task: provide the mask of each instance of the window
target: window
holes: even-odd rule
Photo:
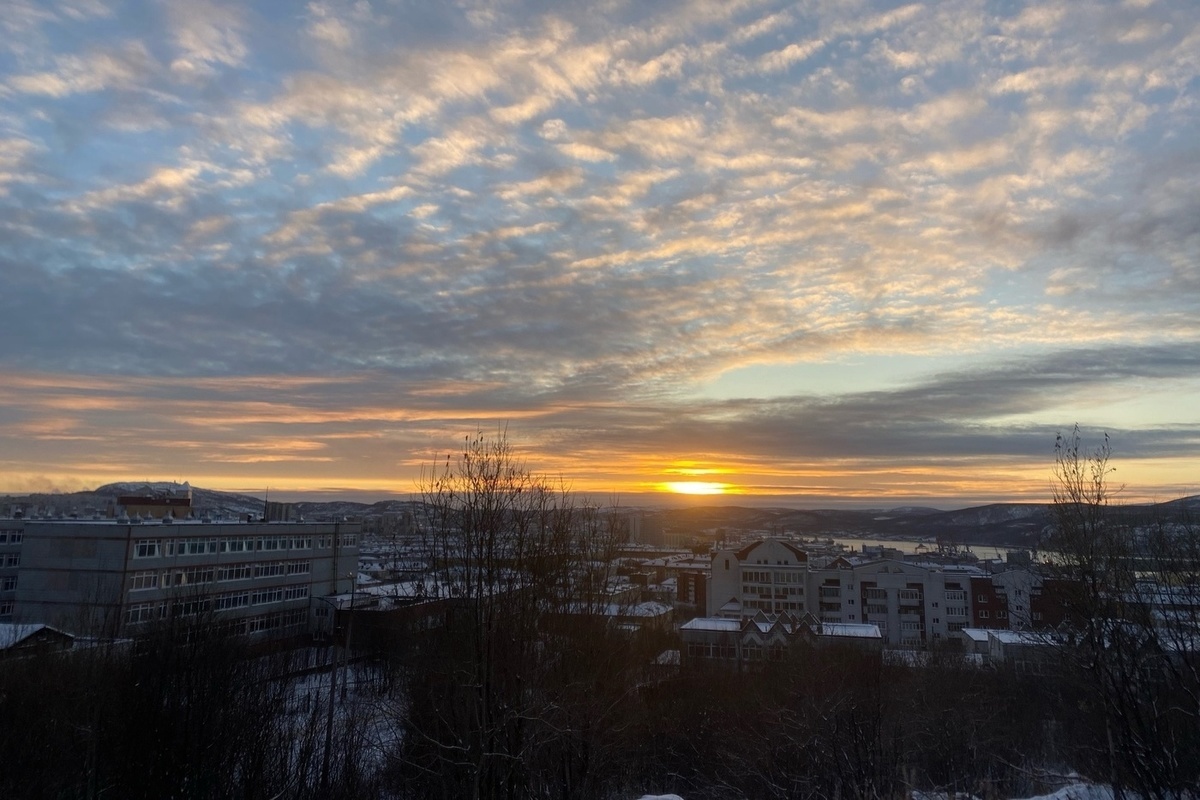
[[[149,603],[131,605],[126,609],[125,616],[125,622],[128,624],[133,624],[151,621],[156,618],[156,604]]]
[[[4,556],[3,565],[5,567],[20,567],[20,554],[13,554],[11,553]]]
[[[949,632],[957,632],[962,630],[966,626],[966,622],[950,622],[946,625]]]
[[[295,561],[293,562],[289,562],[286,566],[286,572],[288,575],[299,574],[309,574],[311,571],[311,561]]]
[[[258,605],[279,602],[283,599],[283,588],[269,589],[256,591],[251,594],[251,604]]]
[[[1043,616],[1042,612],[1032,612],[1032,619],[1038,621],[1042,620]]]
[[[309,595],[309,585],[297,585],[284,588],[283,599],[289,601],[307,598]]]
[[[988,601],[988,596],[980,593],[977,597],[977,603],[986,604]]]
[[[270,614],[251,618],[247,621],[247,625],[246,629],[248,633],[255,633],[275,629],[280,626],[281,618],[279,614]]]
[[[130,592],[154,589],[158,588],[159,577],[157,572],[153,571],[140,571],[132,574],[131,579]]]
[[[217,570],[216,578],[218,582],[224,582],[248,579],[252,577],[252,565],[245,564],[226,567],[222,567]]]
[[[996,619],[1003,619],[1007,618],[1007,610],[998,610],[996,614]]]
[[[193,539],[180,542],[177,551],[179,555],[193,555],[214,554],[218,552],[218,539]]]
[[[978,615],[980,619],[988,619],[990,615],[988,610],[984,609],[979,611]]]
[[[240,608],[248,606],[250,601],[250,597],[248,592],[220,594],[215,598],[215,609],[219,611]]]
[[[312,549],[312,537],[298,537],[291,540],[291,549]]]
[[[149,558],[158,557],[160,553],[160,540],[155,539],[153,540],[139,540],[135,542],[134,549],[134,558]]]
[[[173,607],[173,613],[177,616],[192,616],[206,612],[211,608],[211,601],[206,598],[204,599],[192,600],[176,603]]]
[[[12,591],[16,589],[17,585],[17,576],[11,576],[0,579],[0,591]]]
[[[339,537],[339,547],[352,547],[357,546],[357,535],[353,534],[344,534]]]
[[[303,609],[297,609],[284,612],[281,615],[281,625],[284,627],[291,627],[307,624],[307,610]]]
[[[223,539],[220,543],[220,553],[232,553],[249,552],[253,550],[253,541],[243,538],[235,538],[231,539]]]
[[[10,601],[0,602],[0,617],[9,616],[13,615],[14,606],[14,602]]]
[[[0,531],[0,544],[21,544],[23,540],[23,531],[14,530],[10,531]]]
[[[275,563],[257,564],[253,566],[253,577],[257,578],[281,576],[285,574],[286,565],[282,562],[273,562]]]
[[[212,568],[194,568],[183,571],[183,583],[186,585],[191,585],[209,583],[213,582],[215,575],[215,570]]]

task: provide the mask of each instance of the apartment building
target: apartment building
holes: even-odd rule
[[[888,559],[855,563],[839,557],[824,568],[810,570],[810,589],[818,604],[816,612],[821,621],[829,623],[877,624],[888,645],[906,647],[926,647],[941,641],[970,624],[970,605],[968,599],[971,578],[979,571],[969,567],[918,564]]]
[[[758,611],[774,614],[786,613],[799,615],[809,610],[807,586],[808,576],[808,554],[789,541],[768,537],[737,550],[719,550],[713,555],[709,589],[706,593],[709,617],[745,618],[754,616]]]
[[[770,614],[810,614],[821,623],[876,625],[889,646],[926,647],[971,624],[970,596],[972,576],[987,577],[973,567],[914,564],[892,559],[862,561],[841,557],[822,563],[810,562],[808,554],[793,543],[779,539],[765,539],[738,550],[718,551],[713,555],[707,616],[740,619],[752,617],[760,611]]]
[[[130,635],[161,620],[209,616],[235,633],[300,632],[311,628],[315,598],[351,591],[358,562],[359,525],[352,523],[248,522],[173,519],[170,515],[160,519],[1,519],[0,574],[0,622],[43,623],[74,633],[98,635]]]

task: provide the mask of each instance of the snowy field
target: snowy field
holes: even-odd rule
[[[1111,789],[1106,786],[1079,783],[1070,785],[1062,788],[1052,794],[1023,799],[1025,800],[1112,800],[1113,796]],[[914,792],[911,800],[979,800],[971,795],[959,794],[953,798],[941,793]],[[637,800],[686,800],[677,794],[666,794],[664,795],[644,795]]]

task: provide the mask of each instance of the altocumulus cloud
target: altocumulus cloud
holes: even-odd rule
[[[1038,464],[1054,431],[1078,419],[1116,432],[1139,462],[1197,463],[1195,352],[1200,352],[1200,112],[1200,10],[1190,3],[842,4],[672,2],[610,4],[602,15],[585,4],[312,2],[299,15],[236,3],[70,2],[46,4],[13,0],[0,26],[0,364],[12,378],[0,395],[0,476],[15,484],[32,474],[82,481],[126,470],[196,474],[215,480],[402,486],[420,461],[464,428],[509,419],[538,464],[593,486],[636,487],[678,460],[754,476],[746,485],[801,491],[832,460],[863,471],[944,463]],[[953,479],[908,477],[870,482],[878,493],[953,494]],[[1186,490],[1185,468],[1145,480]],[[887,357],[886,376],[852,365]],[[125,454],[110,471],[97,466],[115,447]],[[1031,493],[1032,477],[996,495]],[[828,365],[843,366],[838,382],[822,384]]]

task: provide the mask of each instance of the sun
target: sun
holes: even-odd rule
[[[662,487],[667,491],[674,493],[693,495],[714,495],[725,494],[730,488],[729,484],[714,482],[692,481],[675,481],[663,483]]]

